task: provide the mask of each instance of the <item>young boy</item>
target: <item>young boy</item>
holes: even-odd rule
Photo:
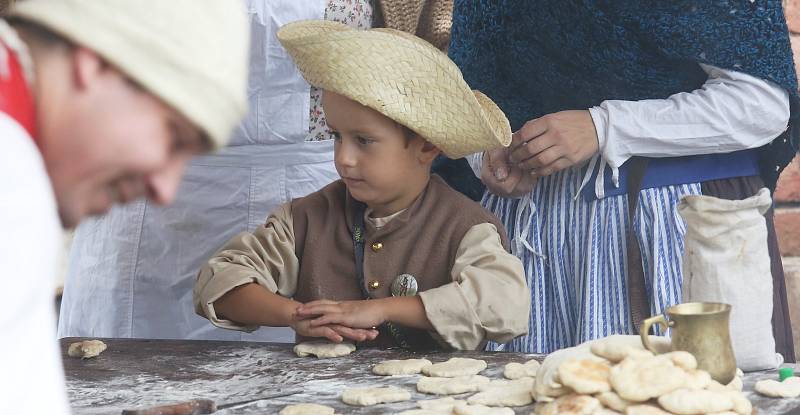
[[[416,37],[387,29],[355,31],[337,23],[309,21],[288,24],[277,35],[307,80],[324,90],[323,106],[329,127],[336,133],[335,164],[341,179],[315,193],[282,206],[256,232],[239,234],[201,269],[193,294],[197,312],[219,327],[251,331],[260,326],[292,326],[299,339],[321,337],[334,341],[374,341],[377,345],[416,348],[478,349],[488,340],[503,342],[525,333],[531,301],[519,259],[507,252],[507,241],[501,225],[492,215],[430,174],[431,163],[440,152],[452,158],[508,144],[511,134],[507,119],[488,98],[469,89],[455,66],[443,53]]]

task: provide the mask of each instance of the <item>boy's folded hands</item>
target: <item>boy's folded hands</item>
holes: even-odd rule
[[[302,305],[297,308],[293,316],[293,322],[291,326],[298,334],[308,337],[324,337],[331,341],[339,343],[345,339],[359,342],[375,339],[378,335],[378,331],[374,328],[384,322],[379,305],[366,301],[348,301],[340,302],[328,300],[317,300]]]
[[[356,341],[374,340],[378,335],[377,326],[389,321],[409,327],[427,330],[434,330],[433,326],[427,318],[423,304],[418,296],[407,296],[405,297],[393,297],[365,300],[344,301],[320,300],[312,301],[298,306],[292,316],[292,328],[301,335],[309,337],[324,337],[335,342],[341,342],[344,338]]]
[[[290,326],[298,334],[305,337],[312,337],[325,338],[335,343],[339,343],[345,340],[359,342],[373,340],[378,336],[378,331],[371,329],[360,329],[348,327],[336,324],[332,324],[323,326],[312,326],[311,319],[303,319],[297,316]]]
[[[296,314],[302,318],[311,318],[310,323],[312,327],[318,327],[336,324],[354,328],[370,329],[380,325],[386,321],[386,317],[380,301],[374,300],[340,301],[322,300],[317,300],[302,305],[296,310]]]

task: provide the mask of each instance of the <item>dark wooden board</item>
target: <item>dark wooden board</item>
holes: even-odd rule
[[[358,350],[349,356],[335,359],[298,358],[293,354],[291,345],[245,342],[103,339],[109,348],[97,358],[84,360],[66,357],[67,344],[82,339],[68,338],[61,341],[69,397],[75,415],[119,414],[122,410],[174,403],[195,398],[209,398],[220,404],[248,399],[283,390],[303,390],[300,394],[258,402],[219,412],[227,415],[276,414],[287,404],[308,402],[324,404],[336,408],[337,414],[390,414],[417,407],[413,401],[437,397],[416,392],[415,385],[419,376],[382,377],[371,374],[371,367],[384,360],[425,357],[437,363],[456,356],[487,360],[488,368],[481,374],[494,379],[501,379],[504,365],[510,362],[523,362],[533,358],[541,360],[544,356],[512,353],[467,352],[445,353],[438,352],[416,354],[401,350]],[[412,392],[412,401],[368,407],[352,407],[341,402],[340,394],[346,387],[399,386]],[[800,405],[800,400],[774,400],[747,393],[762,415],[782,414]],[[767,377],[778,377],[773,371],[745,375],[745,389],[750,392],[756,380]],[[516,408],[516,414],[531,414],[532,406]]]

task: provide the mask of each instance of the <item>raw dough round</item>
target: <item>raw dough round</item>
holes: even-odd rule
[[[457,399],[452,398],[448,396],[449,397],[444,398],[434,399],[430,399],[422,401],[417,401],[418,406],[423,409],[427,409],[433,411],[445,412],[449,413],[453,412],[453,407],[461,403],[467,403]]]
[[[615,411],[624,412],[628,406],[632,405],[633,403],[622,398],[614,392],[610,391],[601,393],[595,396],[605,407],[615,410]]]
[[[537,410],[537,415],[567,415],[589,415],[593,414],[603,407],[598,400],[590,396],[570,394],[560,397],[553,401],[548,403]]]
[[[304,403],[302,404],[296,404],[287,406],[280,411],[279,415],[332,415],[335,413],[335,409],[328,406],[321,405],[310,403]]]
[[[489,384],[490,380],[484,376],[478,375],[471,375],[452,378],[424,377],[419,380],[416,386],[418,391],[422,393],[444,395],[449,395],[480,391],[485,386]]]
[[[724,392],[729,395],[733,402],[733,411],[741,415],[751,415],[753,410],[752,403],[739,391],[729,390]]]
[[[411,399],[411,395],[408,391],[392,386],[387,387],[354,388],[345,390],[342,395],[342,401],[347,404],[361,406],[369,406],[384,403],[391,403],[405,401]]]
[[[741,392],[743,389],[743,382],[742,377],[738,376],[737,375],[727,386],[726,384],[726,388],[733,390],[735,390]]]
[[[771,379],[758,381],[755,385],[755,391],[765,396],[777,398],[795,398],[800,396],[800,377],[790,377],[781,382]]]
[[[519,406],[524,406],[529,404],[533,401],[530,387],[516,386],[508,386],[504,387],[497,387],[489,388],[468,398],[467,401],[470,404],[477,404],[496,407]]]
[[[688,389],[704,389],[708,387],[711,383],[712,379],[709,373],[703,370],[692,370],[686,371],[685,386]]]
[[[378,364],[372,368],[372,373],[379,375],[407,375],[420,373],[423,367],[433,365],[428,359],[406,359],[404,360],[388,360]]]
[[[580,359],[596,357],[591,351],[591,343],[584,343],[574,347],[558,350],[548,355],[542,363],[541,367],[537,373],[533,394],[535,399],[539,402],[549,402],[553,400],[557,397],[570,394],[571,390],[561,384],[558,374],[558,367],[565,361],[573,359]]]
[[[709,383],[705,388],[706,389],[716,391],[720,391],[729,390],[742,392],[743,388],[743,382],[741,377],[737,376],[727,385],[722,385],[718,382],[712,379]]]
[[[341,343],[317,342],[305,342],[294,346],[293,350],[297,356],[304,357],[313,355],[319,358],[331,358],[345,356],[356,350],[356,345],[349,343]]]
[[[595,341],[591,345],[591,350],[593,354],[608,360],[613,363],[619,362],[628,357],[652,357],[653,353],[643,348],[640,341],[636,344],[632,344],[626,337],[609,337]]]
[[[494,408],[482,405],[474,405],[460,404],[455,406],[454,411],[455,415],[514,415],[515,412],[509,408]]]
[[[645,358],[634,358],[628,357],[612,368],[609,377],[610,382],[617,394],[624,399],[634,402],[643,402],[681,388],[685,386],[685,371],[675,365],[671,359],[655,357]]]
[[[470,375],[476,375],[488,367],[484,360],[480,360],[468,358],[452,358],[445,362],[438,363],[422,368],[422,373],[428,376],[437,377],[454,377]]]
[[[540,366],[539,362],[535,360],[531,360],[523,364],[514,362],[506,364],[504,371],[504,377],[512,380],[521,378],[526,377],[535,377],[538,370]]]
[[[608,380],[611,367],[607,362],[590,359],[573,359],[562,363],[559,368],[559,377],[562,385],[572,388],[576,393],[583,394],[593,394],[603,392],[610,391],[611,387]]]
[[[85,359],[96,357],[106,349],[107,345],[103,342],[99,340],[88,340],[80,342],[71,343],[68,348],[67,354],[71,357],[79,357]]]
[[[451,413],[456,405],[460,403],[466,403],[461,400],[457,400],[451,397],[444,397],[446,398],[433,399],[429,400],[417,401],[418,406],[423,409]]]
[[[672,414],[663,410],[659,407],[655,405],[645,404],[639,404],[637,405],[629,406],[625,413],[627,415],[672,415]]]
[[[661,396],[657,399],[662,408],[670,412],[681,415],[688,415],[712,413],[727,411],[731,410],[734,406],[731,397],[724,392],[719,392],[704,390],[679,389]]]
[[[668,359],[672,361],[674,365],[683,369],[687,371],[695,370],[697,367],[697,361],[695,357],[691,353],[684,351],[676,351],[672,352],[659,355],[658,358],[663,359]]]
[[[521,388],[525,389],[532,390],[535,382],[535,378],[529,377],[523,377],[515,380],[495,379],[491,380],[489,384],[484,386],[481,390],[484,390],[501,387],[506,388],[512,387],[513,388]]]

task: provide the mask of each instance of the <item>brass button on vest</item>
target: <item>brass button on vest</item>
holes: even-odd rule
[[[377,252],[383,248],[383,244],[380,242],[374,242],[371,246],[372,250],[375,252]]]
[[[374,280],[369,282],[368,286],[370,290],[375,290],[379,288],[380,286],[380,282],[376,280]]]

